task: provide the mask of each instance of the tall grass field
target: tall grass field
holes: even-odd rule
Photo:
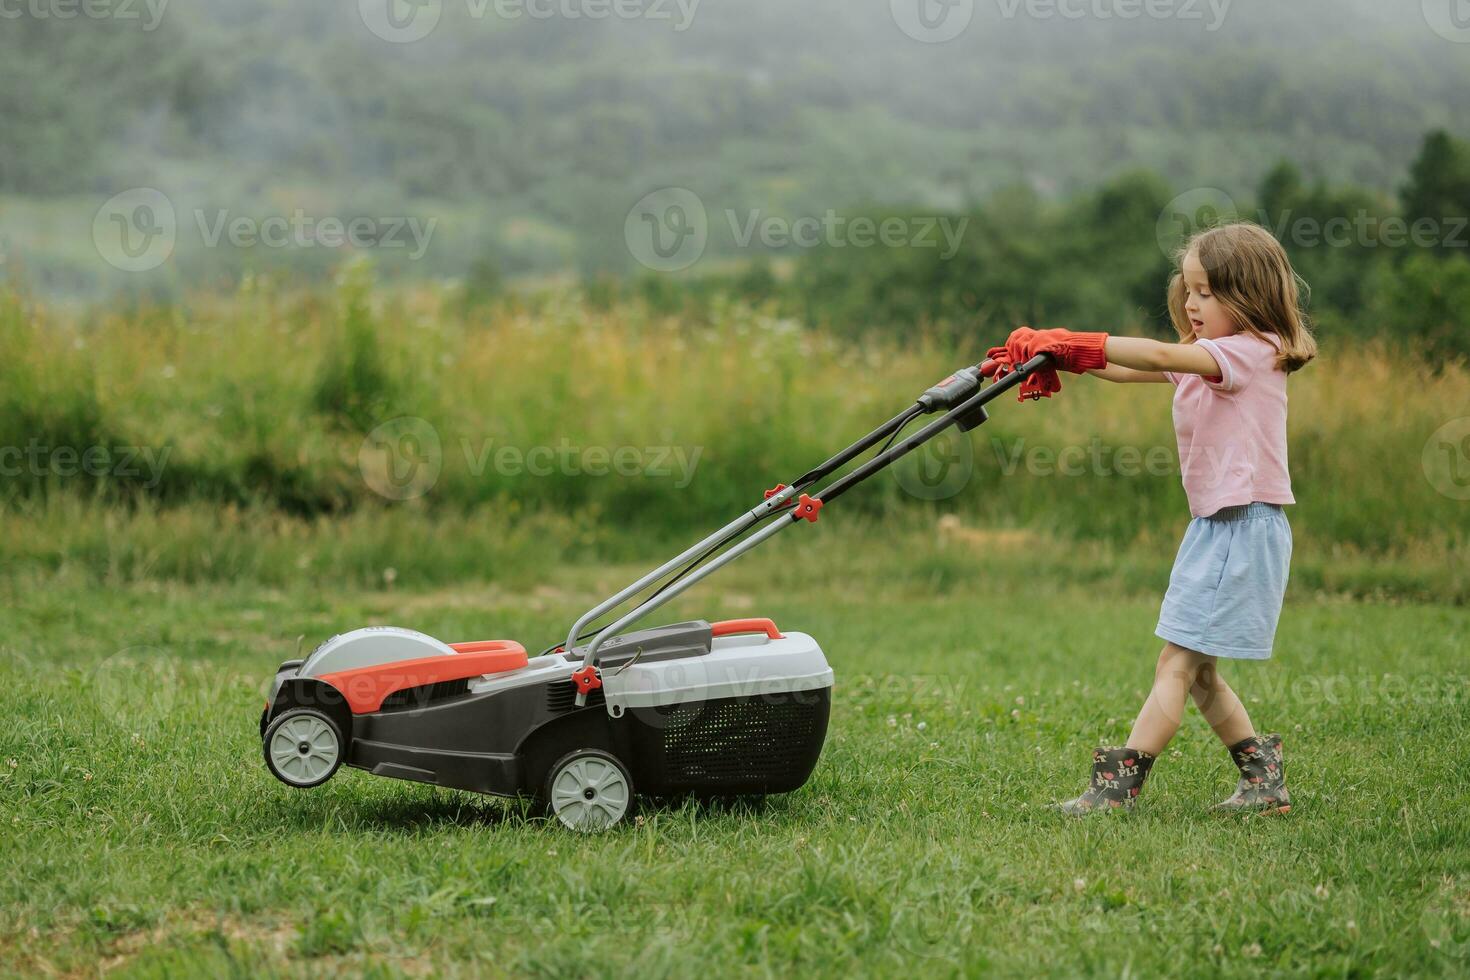
[[[927,386],[1004,339],[1005,326],[976,324],[957,350],[926,335],[843,341],[745,306],[714,303],[701,318],[655,317],[636,305],[599,312],[566,290],[472,306],[451,290],[375,291],[368,267],[348,266],[332,292],[282,292],[254,279],[230,297],[205,296],[177,306],[56,312],[13,292],[0,297],[0,501],[10,531],[0,548],[17,560],[117,577],[377,582],[387,566],[403,585],[548,574],[553,558],[647,554],[718,524],[903,408]],[[1407,348],[1343,346],[1324,336],[1322,356],[1290,381],[1290,436],[1297,584],[1315,590],[1466,601],[1470,481],[1470,370],[1463,361],[1432,361]],[[1187,518],[1166,386],[1117,386],[1077,377],[1054,400],[993,405],[992,420],[968,439],[948,439],[842,500],[844,513],[899,522],[957,513],[989,528],[1027,528],[1075,547],[1168,552]]]
[[[1470,575],[1470,368],[1388,345],[1357,349],[1323,335],[1323,356],[1290,381],[1295,557],[1274,659],[1226,668],[1260,729],[1283,733],[1294,809],[1279,819],[1218,817],[1207,810],[1235,785],[1229,759],[1193,709],[1132,813],[1074,822],[1045,808],[1083,788],[1092,745],[1123,740],[1153,672],[1155,614],[1186,519],[1166,386],[1116,386],[1069,376],[1056,399],[992,404],[990,422],[874,479],[660,611],[667,619],[763,616],[818,637],[836,673],[831,730],[812,781],[794,793],[724,804],[651,801],[626,828],[583,838],[536,818],[526,805],[343,771],[318,790],[289,790],[264,769],[257,726],[264,687],[276,665],[347,627],[393,623],[454,641],[509,637],[539,650],[585,609],[911,403],[918,392],[1003,339],[1006,327],[842,340],[748,305],[714,302],[698,314],[663,318],[632,302],[603,307],[567,288],[473,303],[451,288],[380,289],[365,267],[347,267],[333,290],[297,293],[254,279],[233,294],[158,306],[56,309],[16,292],[0,296],[0,676],[0,972],[18,975],[688,976],[737,975],[1464,976],[1470,969]]]

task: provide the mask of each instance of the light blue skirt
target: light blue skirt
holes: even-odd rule
[[[1292,532],[1281,506],[1260,502],[1223,509],[1208,517],[1196,517],[1190,522],[1175,560],[1155,635],[1184,648],[1223,658],[1260,660],[1270,658],[1287,582],[1292,545]]]

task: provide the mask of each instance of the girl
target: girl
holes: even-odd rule
[[[1082,795],[1055,806],[1071,815],[1132,805],[1155,760],[1178,730],[1187,697],[1191,696],[1228,750],[1241,775],[1235,794],[1214,809],[1289,811],[1279,734],[1258,735],[1240,699],[1217,671],[1217,659],[1260,660],[1270,657],[1287,578],[1293,537],[1282,507],[1294,503],[1287,466],[1286,378],[1313,358],[1317,349],[1300,306],[1299,281],[1282,246],[1260,226],[1241,222],[1207,230],[1186,243],[1168,290],[1169,311],[1180,343],[1057,330],[1016,330],[1003,348],[991,351],[1002,363],[1019,364],[1042,352],[1052,354],[1056,368],[1120,383],[1173,383],[1173,413],[1185,489],[1192,517],[1177,555],[1155,633],[1166,642],[1158,660],[1153,684],[1125,746],[1095,749],[1092,782]],[[1060,387],[1053,375],[1032,380],[1022,396],[1048,395]]]

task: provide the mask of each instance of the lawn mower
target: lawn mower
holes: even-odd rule
[[[925,392],[911,406],[817,467],[766,492],[761,503],[581,615],[562,641],[533,657],[514,639],[447,643],[408,628],[366,627],[332,637],[303,659],[286,661],[277,669],[259,722],[264,758],[269,771],[292,788],[322,785],[344,764],[379,775],[509,797],[530,796],[551,816],[575,831],[602,831],[626,819],[635,804],[635,795],[713,797],[788,792],[805,784],[825,743],[834,674],[816,640],[803,633],[780,630],[770,619],[697,620],[629,631],[631,626],[693,585],[788,528],[818,520],[821,511],[847,491],[953,425],[966,433],[987,420],[986,404],[1048,363],[1044,353],[1013,369],[996,370],[995,361],[959,370]],[[878,453],[815,493],[816,484],[882,441]],[[658,583],[659,587],[612,623],[589,629],[592,623]],[[899,441],[899,435],[915,417],[945,413]]]

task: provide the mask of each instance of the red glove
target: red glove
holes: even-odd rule
[[[1055,368],[1079,374],[1089,370],[1106,368],[1107,364],[1105,345],[1109,335],[1103,332],[1083,333],[1060,328],[1036,331],[1024,326],[1011,333],[1006,346],[1013,363],[1019,364],[1041,353],[1051,354]]]
[[[1018,401],[1035,400],[1060,392],[1062,386],[1055,370],[1048,366],[1032,373],[1020,384]],[[988,359],[995,361],[997,366],[994,376],[998,379],[1011,372],[1015,363],[1024,363],[1025,358],[1018,362],[1014,360],[1008,347],[993,347],[987,353]]]
[[[1022,326],[1017,328],[1008,336],[1005,347],[1010,363],[1017,366],[1024,364],[1034,356],[1031,348],[1031,344],[1037,332],[1028,326]]]

